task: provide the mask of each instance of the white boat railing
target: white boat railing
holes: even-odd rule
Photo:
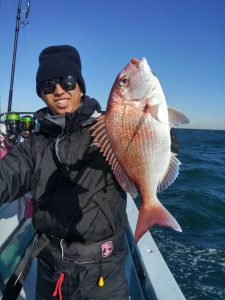
[[[176,281],[168,267],[159,250],[149,231],[141,238],[137,244],[136,244],[134,240],[134,236],[138,215],[138,210],[132,198],[128,196],[127,212],[129,223],[129,227],[127,233],[127,237],[129,246],[135,267],[136,272],[137,272],[144,296],[146,300],[184,300],[185,298]],[[135,300],[140,298],[131,298]],[[132,282],[129,283],[132,285]]]

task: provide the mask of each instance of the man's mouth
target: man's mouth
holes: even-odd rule
[[[62,108],[66,107],[69,103],[69,99],[57,99],[59,100],[55,100],[56,105],[61,108]]]

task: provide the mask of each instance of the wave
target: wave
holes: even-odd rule
[[[225,276],[224,270],[225,262],[225,250],[223,250],[192,244],[191,241],[187,242],[186,238],[178,239],[179,235],[174,235],[166,230],[162,231],[162,229],[154,229],[152,234],[162,254],[175,278],[179,284],[184,294],[187,299],[225,299],[225,292],[224,288]]]

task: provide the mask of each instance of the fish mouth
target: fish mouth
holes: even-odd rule
[[[152,72],[152,71],[150,67],[146,58],[144,57],[140,59],[133,57],[130,62],[133,65],[140,71],[141,71],[143,78],[146,78],[144,79],[149,80],[151,76]]]
[[[133,57],[132,59],[131,57],[131,63],[136,65],[139,66],[139,65],[141,61],[142,60],[140,60],[137,58]]]
[[[147,70],[151,70],[149,66],[146,58],[144,57],[140,59],[133,57],[130,62],[138,67],[143,68]]]
[[[144,57],[140,59],[134,58],[132,58],[130,62],[136,69],[136,73],[135,80],[136,81],[131,88],[132,100],[136,102],[140,102],[148,98],[149,93],[151,90],[151,80],[152,76],[151,74],[151,70],[145,57]]]
[[[147,74],[153,73],[151,71],[151,69],[146,58],[144,56],[140,61],[140,67],[143,68],[144,72]]]

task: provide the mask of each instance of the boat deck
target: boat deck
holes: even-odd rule
[[[128,197],[127,213],[129,221],[129,225],[126,234],[126,242],[128,250],[125,272],[129,285],[129,300],[166,300],[170,299],[177,300],[183,300],[185,298],[169,269],[162,256],[150,233],[146,233],[136,245],[133,237],[138,215],[138,210],[132,199]],[[10,204],[6,204],[0,207],[0,226],[1,230],[0,243],[0,298],[1,300],[5,285],[22,257],[27,246],[30,242],[35,233],[30,219],[26,219],[22,217],[20,200],[17,200]],[[18,299],[21,300],[27,299],[32,300],[36,299],[34,294],[36,278],[36,261],[34,261],[27,279]]]

